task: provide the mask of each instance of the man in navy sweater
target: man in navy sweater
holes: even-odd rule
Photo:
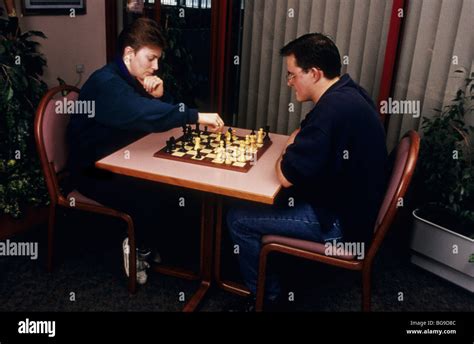
[[[270,234],[281,235],[323,243],[337,241],[354,243],[367,249],[372,235],[377,214],[384,195],[387,179],[385,134],[373,102],[365,91],[347,75],[340,76],[341,66],[340,54],[334,43],[327,37],[318,33],[305,35],[291,42],[281,49],[281,55],[286,57],[288,85],[295,90],[297,100],[301,102],[312,101],[315,105],[302,122],[299,128],[290,135],[286,148],[276,164],[276,175],[284,188],[293,195],[293,199],[273,207],[249,205],[231,209],[226,220],[233,240],[239,248],[239,262],[244,280],[252,294],[247,301],[248,306],[252,305],[256,289],[256,283],[262,235]],[[268,274],[265,293],[266,301],[270,305],[282,295],[275,276]]]
[[[96,161],[128,145],[147,134],[154,132],[162,132],[188,124],[199,123],[208,126],[211,131],[217,131],[223,128],[224,123],[217,113],[201,113],[182,104],[172,105],[164,91],[164,83],[156,74],[159,67],[158,63],[166,46],[165,40],[157,24],[151,19],[139,18],[122,33],[119,39],[119,53],[114,61],[93,73],[81,89],[79,101],[93,102],[95,109],[93,116],[76,115],[72,117],[68,130],[68,138],[70,150],[68,165],[74,185],[80,192],[102,204],[125,212],[131,215],[135,225],[137,246],[142,248],[155,246],[153,233],[164,230],[164,225],[168,210],[166,206],[178,201],[178,195],[174,197],[155,184],[141,180],[124,177],[98,170],[94,165]],[[142,284],[146,282],[146,274],[141,263],[136,279]],[[127,251],[128,239],[124,243],[124,252]]]

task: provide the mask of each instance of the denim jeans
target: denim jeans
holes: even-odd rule
[[[304,203],[299,203],[292,207],[282,207],[258,205],[248,205],[230,209],[227,218],[227,223],[234,245],[239,245],[239,261],[241,273],[245,283],[254,296],[256,293],[256,287],[262,235],[280,235],[322,243],[342,238],[342,231],[338,219],[328,231],[323,232],[317,214],[311,205]],[[279,296],[281,290],[277,279],[274,274],[267,272],[265,287],[265,299],[274,300]]]

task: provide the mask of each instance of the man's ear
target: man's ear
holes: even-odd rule
[[[315,82],[319,81],[324,75],[323,71],[315,67],[312,67],[311,70],[312,75],[315,80]]]

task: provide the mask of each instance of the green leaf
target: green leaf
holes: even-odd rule
[[[469,258],[469,263],[474,263],[474,253],[472,253]]]
[[[12,88],[10,86],[7,92],[7,96],[6,101],[8,102],[12,99],[14,92]]]

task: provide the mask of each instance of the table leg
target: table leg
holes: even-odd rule
[[[201,223],[200,261],[200,275],[201,283],[197,292],[193,295],[191,299],[186,305],[183,310],[185,312],[193,312],[198,306],[211,286],[213,258],[213,245],[214,223],[215,196],[210,194],[204,194],[202,200]]]
[[[222,233],[222,223],[223,219],[222,216],[223,210],[222,197],[218,197],[216,211],[216,236],[215,251],[214,255],[215,259],[214,270],[214,278],[217,285],[221,288],[225,290],[242,296],[246,296],[250,294],[249,290],[244,286],[235,282],[222,280],[221,275],[221,267]]]

